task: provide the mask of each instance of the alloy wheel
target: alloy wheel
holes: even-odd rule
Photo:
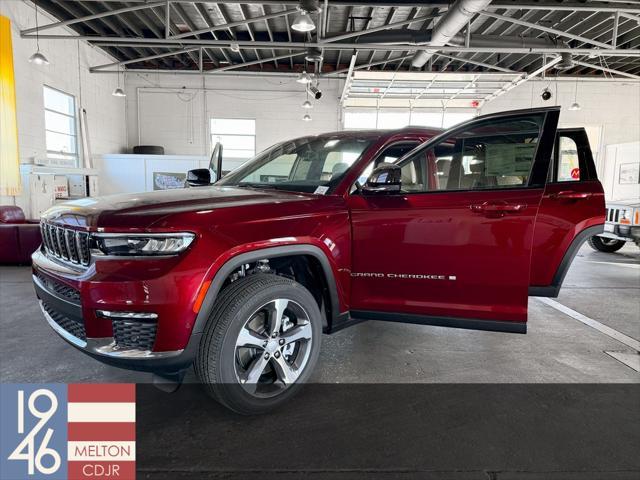
[[[308,363],[313,339],[312,327],[309,315],[303,307],[293,300],[278,298],[263,305],[248,318],[241,329],[235,343],[235,355],[234,367],[237,380],[246,392],[256,397],[273,397],[281,393],[295,383]]]

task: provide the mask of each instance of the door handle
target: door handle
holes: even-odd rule
[[[585,199],[591,197],[593,193],[587,192],[564,191],[562,191],[554,194],[550,194],[551,198],[564,199]]]
[[[497,214],[512,213],[519,212],[525,210],[527,206],[526,204],[498,203],[492,203],[487,202],[480,204],[472,204],[470,207],[473,212],[482,213],[499,213]]]

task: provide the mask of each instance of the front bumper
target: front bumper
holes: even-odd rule
[[[34,286],[44,316],[51,328],[61,337],[70,344],[90,356],[104,363],[126,369],[159,373],[174,373],[188,368],[193,361],[197,350],[201,334],[193,333],[184,349],[167,351],[155,351],[121,347],[112,336],[94,338],[87,336],[84,328],[85,322],[80,303],[65,297],[48,282],[43,281],[38,275],[34,274],[33,279]]]

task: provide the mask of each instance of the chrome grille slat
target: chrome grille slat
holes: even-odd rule
[[[65,262],[78,266],[88,266],[90,262],[90,255],[89,244],[90,238],[88,233],[64,227],[51,224],[42,221],[40,225],[45,252],[49,255]]]

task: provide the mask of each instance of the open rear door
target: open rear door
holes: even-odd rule
[[[528,293],[533,234],[538,210],[543,194],[558,121],[559,106],[483,116],[444,132],[397,162],[402,169],[402,190],[398,193],[375,194],[355,193],[349,199],[353,225],[352,301],[351,306],[353,318],[379,319],[480,329],[519,332],[526,331]],[[446,178],[436,182],[428,181],[439,174],[434,168],[447,172]]]
[[[554,146],[554,150],[545,190],[539,210],[534,237],[532,261],[530,294],[536,296],[557,297],[567,271],[580,246],[590,237],[602,233],[605,220],[605,204],[603,188],[598,180],[586,131],[582,128],[558,129]]]

